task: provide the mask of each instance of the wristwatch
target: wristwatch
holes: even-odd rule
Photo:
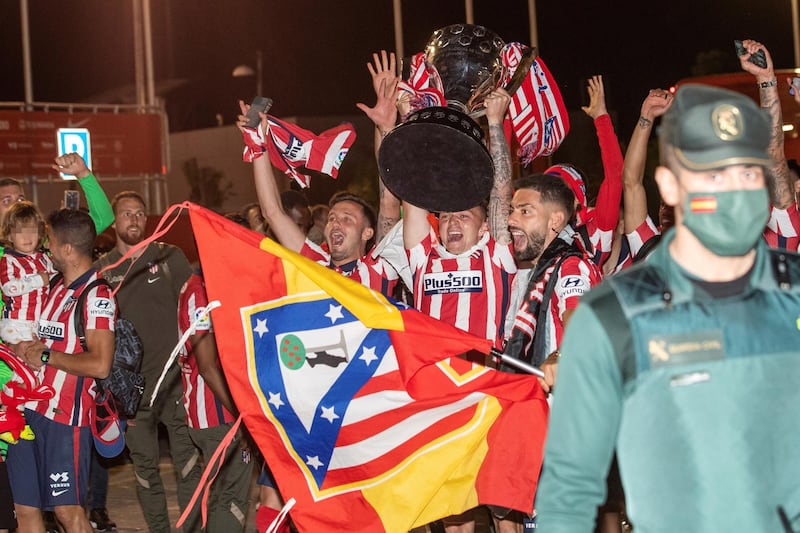
[[[51,351],[46,349],[42,351],[40,358],[42,365],[43,366],[48,364],[51,355]]]

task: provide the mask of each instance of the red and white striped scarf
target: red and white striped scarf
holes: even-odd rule
[[[520,145],[519,155],[523,165],[528,165],[535,157],[551,155],[559,146],[569,131],[568,114],[556,82],[540,57],[535,59],[526,78],[518,89],[512,96],[506,127],[513,131]],[[507,73],[504,85],[511,78],[519,64],[526,46],[519,43],[508,43],[502,53],[501,57]]]
[[[414,55],[411,60],[410,71],[410,75],[407,81],[401,80],[398,86],[398,90],[407,92],[411,95],[410,104],[411,107],[410,112],[433,106],[446,106],[446,100],[443,94],[441,80],[436,68],[425,60],[425,54],[421,52]]]
[[[299,172],[299,167],[324,173],[335,179],[338,175],[338,170],[350,147],[357,137],[353,124],[346,123],[327,130],[317,135],[296,125],[282,121],[270,116],[268,120],[267,139],[260,128],[243,128],[243,138],[245,145],[243,156],[244,162],[251,162],[267,152],[273,165],[305,188],[310,186],[311,176]]]

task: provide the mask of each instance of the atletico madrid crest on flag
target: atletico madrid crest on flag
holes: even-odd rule
[[[346,308],[329,298],[313,298],[288,302],[282,299],[242,310],[245,323],[249,325],[248,350],[251,354],[253,378],[261,392],[261,404],[266,415],[283,430],[281,436],[307,480],[310,490],[320,496],[324,493],[332,495],[345,490],[336,480],[337,466],[366,462],[370,455],[353,436],[346,439],[352,444],[346,449],[336,449],[344,419],[353,414],[348,412],[351,406],[362,414],[370,408],[356,398],[357,393],[376,373],[391,350],[391,343],[387,331],[366,329]],[[348,491],[358,484],[358,479],[348,475]],[[370,469],[357,468],[364,477],[370,474]]]

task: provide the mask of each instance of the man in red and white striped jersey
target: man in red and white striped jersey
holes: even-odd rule
[[[202,276],[195,272],[187,281],[181,290],[178,305],[178,326],[180,337],[196,322],[195,333],[191,335],[181,349],[180,360],[184,393],[184,406],[186,410],[189,436],[197,447],[201,449],[207,463],[210,459],[238,416],[222,371],[220,367],[212,325],[208,315],[198,320],[201,309],[207,306],[208,301]],[[206,529],[212,531],[240,532],[244,529],[252,470],[248,450],[241,451],[242,439],[238,434],[229,445],[226,457],[213,484],[213,506],[209,511]]]
[[[560,343],[566,323],[577,306],[579,297],[601,281],[601,271],[588,256],[584,248],[577,244],[575,232],[568,224],[574,213],[574,195],[568,185],[559,177],[547,174],[540,174],[518,179],[514,184],[516,191],[511,202],[512,212],[507,221],[512,236],[515,255],[518,261],[529,261],[533,264],[522,303],[517,309],[512,329],[504,353],[543,368],[546,377],[540,381],[547,393],[555,382]]]
[[[362,198],[347,191],[334,194],[329,203],[330,210],[324,232],[326,247],[322,247],[307,239],[305,234],[295,223],[283,208],[273,170],[268,158],[258,157],[252,163],[257,194],[263,215],[280,244],[386,295],[391,294],[397,282],[397,272],[385,261],[379,257],[375,258],[367,254],[376,239],[376,216],[371,206]],[[245,114],[249,107],[242,102],[237,124],[243,132],[247,121]],[[262,113],[262,122],[259,127],[265,127],[267,117]]]
[[[21,441],[8,452],[9,475],[13,488],[20,531],[44,531],[40,509],[54,509],[59,520],[68,531],[92,531],[83,509],[86,499],[88,474],[93,444],[90,420],[94,406],[95,378],[105,378],[110,371],[114,355],[116,304],[108,286],[100,284],[87,294],[85,309],[75,309],[76,301],[86,285],[99,277],[92,267],[92,252],[96,233],[94,223],[88,214],[80,211],[63,209],[49,217],[48,237],[53,263],[63,276],[51,290],[41,316],[38,331],[40,340],[26,341],[14,346],[16,354],[37,371],[43,384],[52,386],[56,392],[51,400],[27,406],[25,417],[37,437],[31,441]],[[83,313],[86,351],[82,347],[74,328],[74,313]]]
[[[501,196],[496,189],[505,187],[510,190],[511,172],[510,154],[503,130],[503,121],[511,98],[505,90],[499,88],[486,97],[486,106],[490,137],[489,146],[495,169],[494,182],[488,205],[482,204],[460,212],[443,212],[439,214],[438,233],[430,224],[427,210],[404,202],[403,235],[413,277],[413,290],[415,307],[424,313],[481,337],[492,340],[499,349],[502,345],[504,320],[508,308],[512,279],[517,270],[506,225],[506,212],[501,209]]]

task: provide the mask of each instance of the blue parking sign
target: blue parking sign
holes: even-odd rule
[[[78,153],[84,160],[88,168],[92,168],[90,136],[89,130],[85,128],[59,128],[57,131],[57,138],[58,156],[73,153]],[[76,179],[75,176],[60,173],[63,179]]]

